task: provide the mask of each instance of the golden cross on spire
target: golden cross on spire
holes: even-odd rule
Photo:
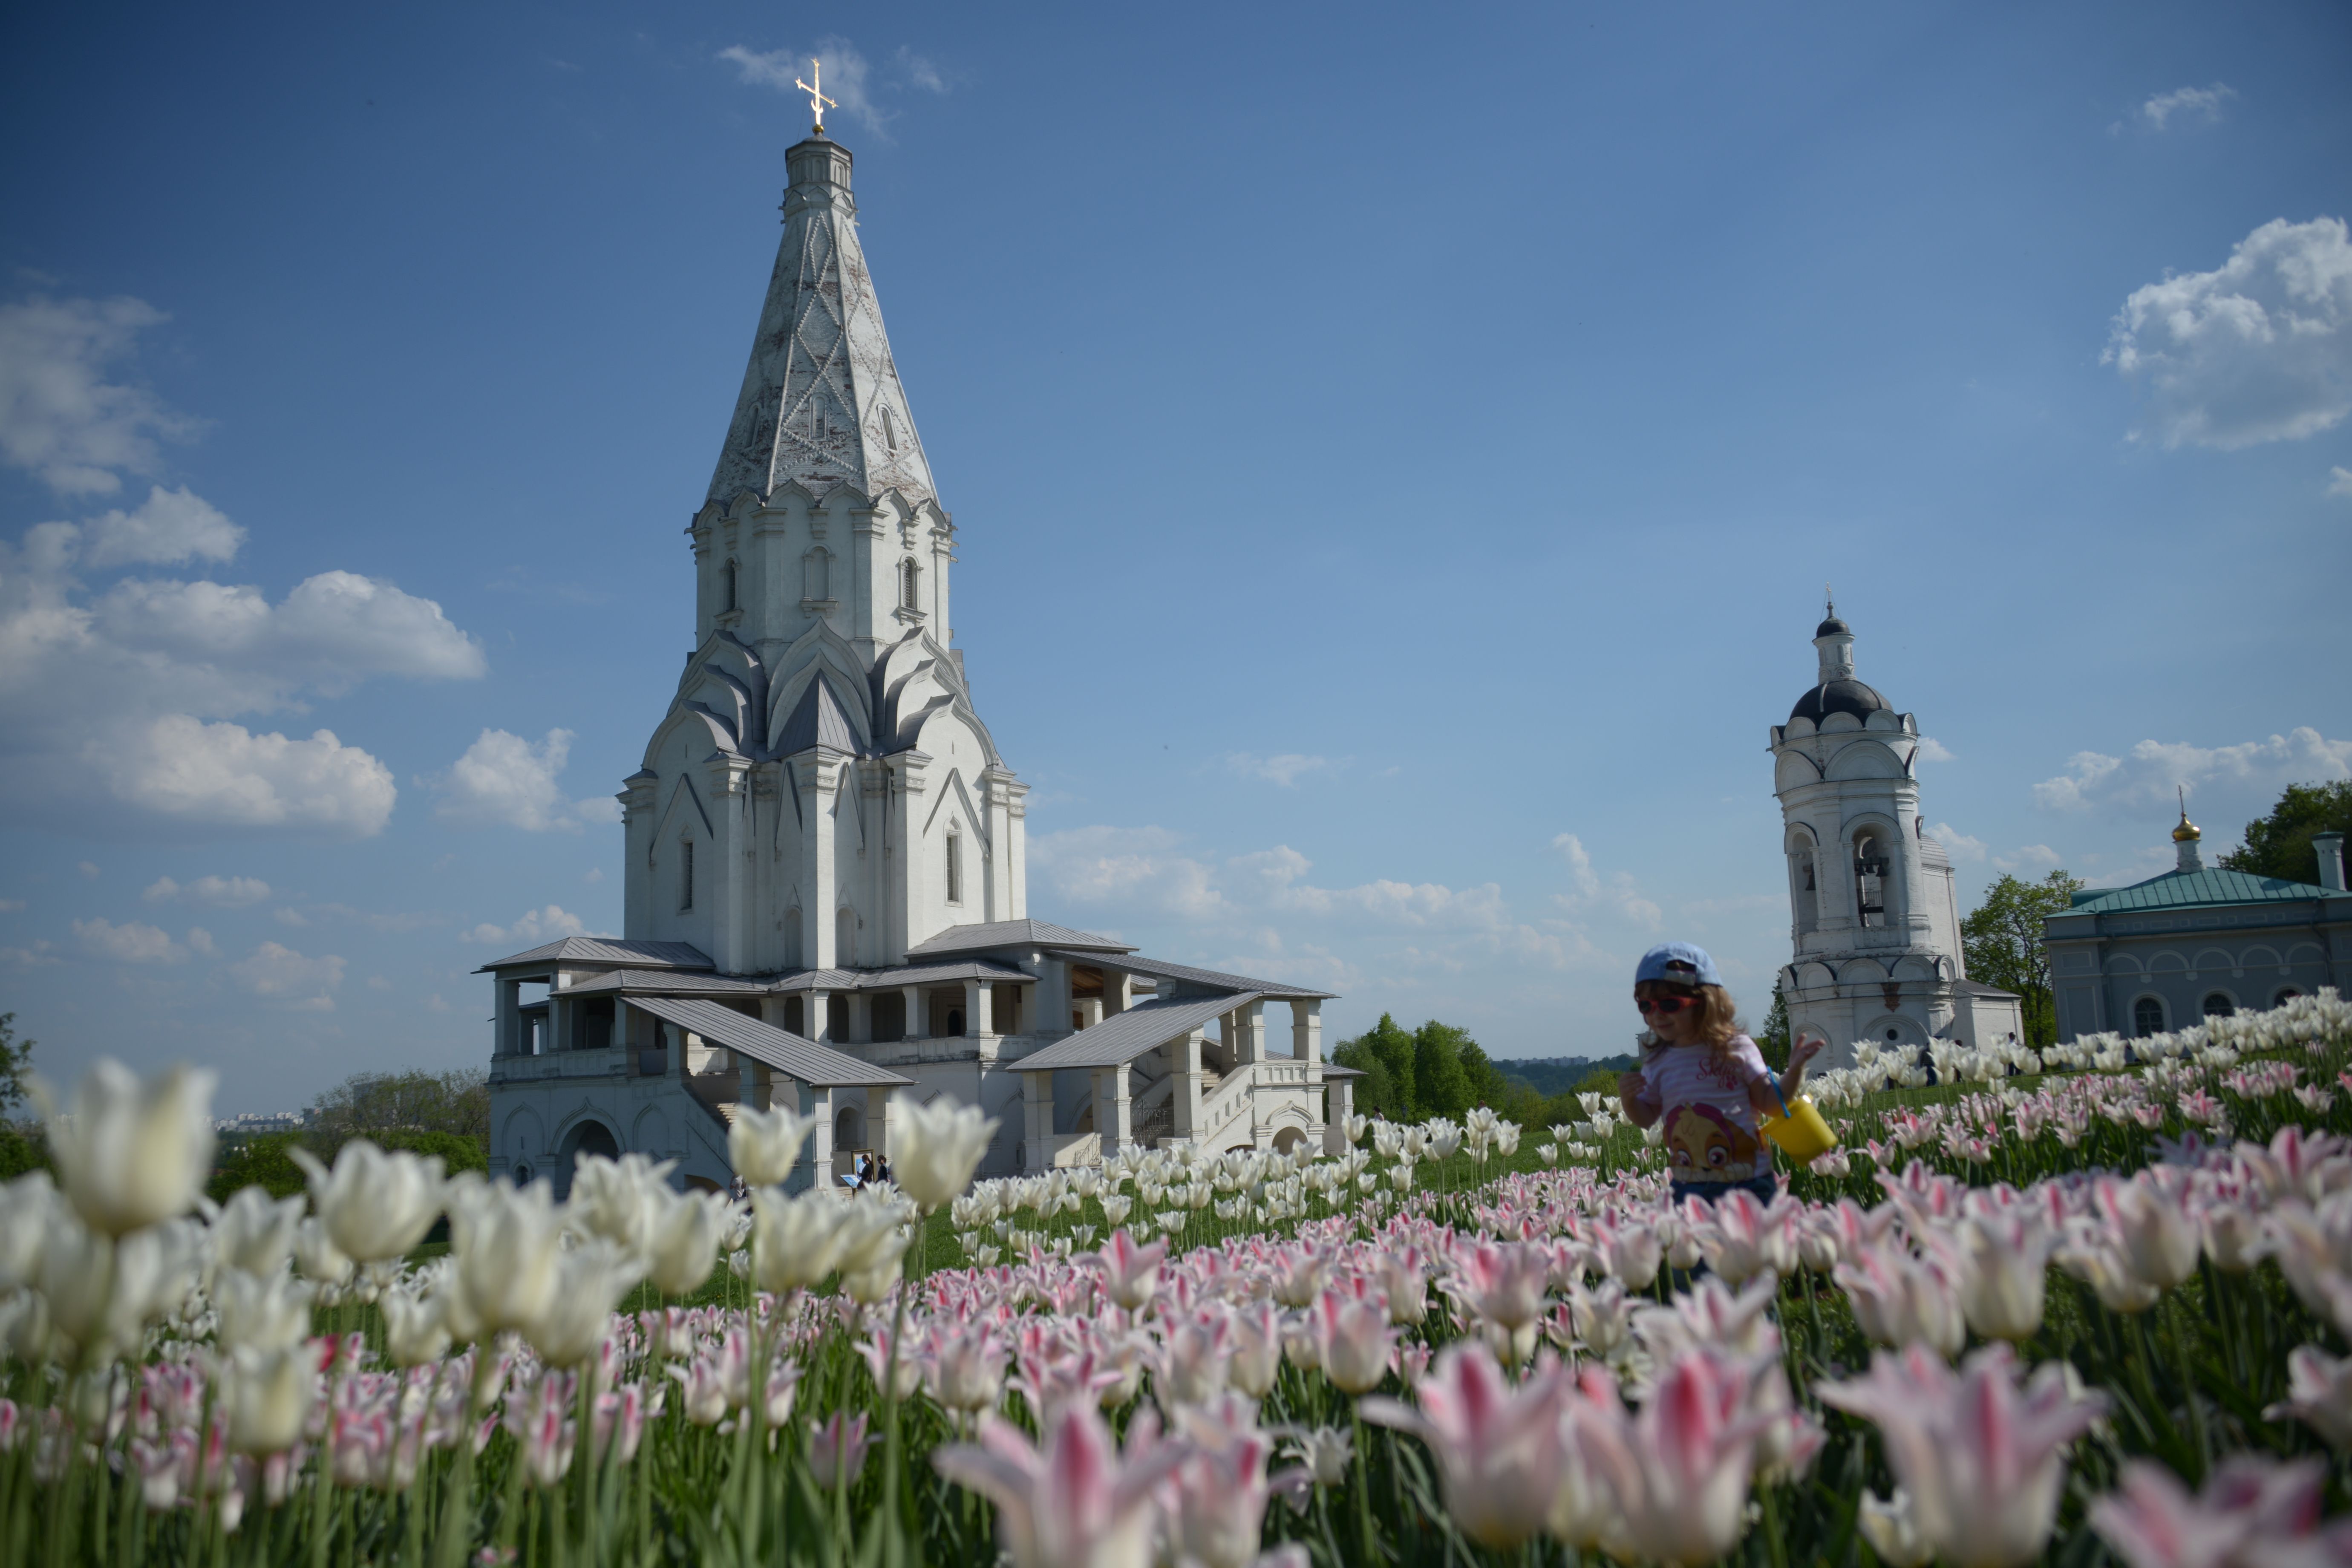
[[[812,75],[816,79],[814,83],[801,81],[796,76],[794,87],[810,94],[815,132],[823,132],[823,111],[825,107],[838,107],[837,102],[822,94],[820,88],[822,79],[821,61],[812,58]]]

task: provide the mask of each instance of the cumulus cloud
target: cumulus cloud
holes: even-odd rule
[[[557,782],[566,763],[572,731],[551,729],[538,744],[503,730],[485,729],[446,773],[430,782],[442,795],[436,815],[443,820],[463,825],[506,826],[529,831],[578,831],[583,822],[608,823],[619,820],[618,802],[600,795],[567,802]]]
[[[332,955],[311,958],[278,943],[265,941],[247,958],[228,966],[228,973],[243,991],[303,1011],[333,1011],[333,994],[342,983],[346,963],[343,958]]]
[[[1334,770],[1343,763],[1323,756],[1288,753],[1263,757],[1244,752],[1232,752],[1224,758],[1227,768],[1240,776],[1269,782],[1283,787],[1295,787],[1300,777]]]
[[[93,957],[125,963],[166,963],[183,962],[188,955],[187,950],[159,927],[134,921],[117,925],[100,917],[87,921],[72,921],[72,930],[87,953]]]
[[[1954,752],[1932,737],[1921,736],[1917,745],[1916,753],[1919,760],[1933,763],[1948,763],[1957,760]]]
[[[28,947],[0,947],[0,963],[20,967],[33,967],[55,965],[62,962],[54,952],[54,944],[46,940],[37,940]]]
[[[1621,870],[1603,877],[1594,867],[1579,836],[1565,832],[1554,837],[1551,847],[1568,861],[1572,890],[1556,897],[1561,906],[1580,915],[1601,915],[1655,931],[1663,916],[1659,905],[1640,894],[1631,875]]]
[[[217,948],[208,931],[201,927],[191,927],[186,933],[187,943],[192,951],[203,956],[213,957],[217,955]]]
[[[1966,835],[1947,823],[1927,825],[1926,832],[1945,848],[1948,858],[1955,861],[1979,863],[1986,859],[1989,848],[1983,840]]]
[[[1991,862],[1996,869],[2011,874],[2021,873],[2029,877],[2058,868],[2064,858],[2049,846],[2037,844],[2022,847],[2012,852],[1994,857]]]
[[[527,910],[516,921],[505,927],[485,922],[462,934],[460,941],[487,944],[508,944],[528,947],[572,936],[589,935],[581,918],[551,903],[540,910]]]
[[[169,715],[129,734],[92,739],[84,748],[84,762],[94,770],[110,770],[110,784],[116,798],[159,821],[205,827],[289,828],[347,837],[369,837],[382,830],[393,811],[397,794],[390,769],[362,748],[343,744],[332,731],[321,729],[300,742],[280,733],[254,733],[233,722],[206,723],[184,715]]]
[[[232,560],[247,536],[244,529],[184,486],[174,491],[153,486],[146,501],[133,510],[111,510],[79,526],[86,563],[95,568],[133,563],[180,564],[199,558],[223,563]]]
[[[2352,470],[2340,466],[2331,467],[2330,477],[2326,492],[2328,497],[2352,499]]]
[[[2209,123],[2220,120],[2224,103],[2238,97],[2234,89],[2218,81],[2209,88],[2184,87],[2152,96],[2140,107],[2141,119],[2154,131],[2164,131],[2177,115],[2184,121],[2200,120]]]
[[[835,124],[854,120],[880,140],[887,141],[887,124],[896,114],[878,100],[885,90],[908,86],[939,95],[949,90],[945,78],[932,61],[902,47],[893,58],[887,71],[877,71],[852,43],[837,36],[825,36],[809,48],[756,51],[740,44],[721,50],[716,58],[735,67],[740,82],[772,89],[806,103],[808,94],[795,83],[820,79],[812,74],[812,59],[822,60],[822,89],[835,105],[825,111]]]
[[[247,907],[270,897],[271,889],[267,882],[253,878],[208,875],[184,885],[167,876],[159,879],[143,891],[142,899],[149,903],[185,902],[198,906],[232,909]]]
[[[2305,437],[2333,426],[2352,411],[2352,243],[2344,219],[2323,217],[2300,225],[2278,218],[2252,231],[2217,270],[2172,276],[2133,291],[2116,319],[2104,360],[2147,386],[2150,426],[2168,448],[2187,444],[2232,449],[2267,441]]]
[[[2194,799],[2201,794],[2219,795],[2221,804],[2240,807],[2264,803],[2286,784],[2352,779],[2352,741],[2330,741],[2307,725],[2281,736],[2215,748],[2144,739],[2123,758],[2085,751],[2072,757],[2065,773],[2033,785],[2035,801],[2045,808],[2065,811],[2099,808],[2121,815],[2169,810],[2182,788]]]
[[[111,365],[131,353],[139,332],[169,319],[146,302],[132,298],[58,300],[38,297],[0,306],[0,459],[31,472],[54,489],[66,494],[112,494],[121,488],[117,469],[151,474],[161,461],[158,439],[184,439],[196,432],[196,422],[168,408],[149,391],[108,379]]]

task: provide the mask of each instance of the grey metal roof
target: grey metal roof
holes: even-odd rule
[[[626,1004],[747,1056],[796,1080],[814,1087],[857,1086],[906,1086],[912,1080],[709,1001],[700,999],[630,996]]]
[[[1037,978],[1010,963],[982,959],[900,967],[859,974],[858,990],[888,990],[905,986],[974,980],[992,984],[1034,984]]]
[[[1002,947],[1031,946],[1080,949],[1092,953],[1129,953],[1135,949],[1105,937],[1039,921],[1020,920],[965,924],[948,928],[909,950],[909,957],[930,956]]]
[[[1333,999],[1337,994],[1309,988],[1291,986],[1280,982],[1255,978],[1131,955],[1116,958],[1114,966],[1128,973],[1232,991],[1250,991],[1275,999]],[[1066,958],[1093,958],[1097,956],[1062,950],[1055,955]]]
[[[562,989],[562,995],[607,994],[640,992],[719,994],[758,996],[767,994],[769,987],[758,980],[701,973],[616,970],[575,983]]]
[[[1364,1070],[1343,1066],[1327,1059],[1322,1066],[1322,1073],[1325,1078],[1361,1078],[1367,1076]]]
[[[1002,1063],[1013,1071],[1034,1071],[1118,1066],[1132,1061],[1171,1039],[1185,1035],[1235,1006],[1255,998],[1249,994],[1198,999],[1150,1001],[1129,1008],[1026,1057]]]
[[[2018,999],[2018,994],[1986,984],[1963,978],[1953,982],[1952,988],[1956,994],[1980,995]]]
[[[688,943],[596,937],[574,936],[487,963],[475,972],[478,973],[533,963],[595,963],[619,967],[663,968],[706,971],[714,968],[711,959]]]
[[[821,672],[811,680],[782,730],[772,750],[778,756],[791,756],[818,746],[855,754],[861,751],[857,739]]]

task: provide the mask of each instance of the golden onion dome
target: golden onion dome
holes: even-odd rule
[[[2170,836],[2175,843],[2201,840],[2201,832],[2188,817],[2184,808],[2179,822]]]

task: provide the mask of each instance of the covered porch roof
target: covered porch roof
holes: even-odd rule
[[[705,999],[626,996],[625,1004],[746,1056],[797,1081],[814,1087],[904,1087],[912,1080]]]

